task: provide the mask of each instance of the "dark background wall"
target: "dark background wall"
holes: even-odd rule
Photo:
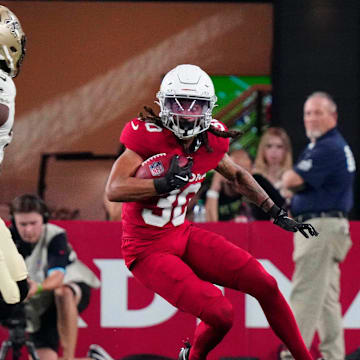
[[[15,135],[13,143],[8,147],[0,180],[0,204],[6,203],[22,192],[37,192],[40,159],[43,152],[60,152],[91,151],[97,154],[115,154],[118,148],[118,137],[124,124],[141,110],[143,105],[152,105],[162,74],[179,63],[197,63],[211,74],[272,75],[274,99],[273,120],[275,125],[283,126],[291,135],[295,158],[307,142],[302,121],[302,106],[307,95],[314,90],[324,90],[334,95],[339,107],[339,126],[352,147],[358,164],[360,151],[359,132],[360,1],[354,0],[276,0],[272,1],[209,1],[197,2],[127,1],[6,1],[2,3],[18,15],[28,36],[28,50],[21,75],[15,80],[17,88]],[[103,187],[112,162],[72,163],[57,163],[50,161],[46,199],[53,205],[79,209],[83,219],[103,219],[105,214],[102,207]],[[353,215],[360,219],[360,203],[356,201]],[[356,178],[356,199],[360,196],[360,179]]]
[[[272,5],[259,3],[217,2],[147,2],[60,1],[5,1],[1,4],[7,6],[17,14],[28,37],[27,52],[20,76],[15,80],[17,88],[16,117],[13,142],[7,149],[2,173],[0,177],[0,204],[8,202],[15,196],[24,192],[36,192],[40,159],[42,152],[62,152],[91,151],[97,154],[117,153],[119,135],[125,123],[142,112],[144,104],[156,108],[154,102],[163,74],[178,64],[185,63],[197,64],[211,74],[269,75],[271,68],[270,56],[272,45]],[[80,209],[80,219],[105,219],[102,201],[105,182],[112,162],[56,162],[52,158],[49,164],[45,197],[50,206]]]
[[[332,94],[338,104],[339,120],[339,127],[352,148],[359,169],[360,163],[360,144],[359,140],[360,130],[360,114],[359,109],[360,91],[359,87],[360,75],[360,2],[356,0],[294,0],[290,1],[280,0],[274,2],[274,43],[272,75],[274,100],[273,109],[273,119],[275,124],[282,126],[288,131],[293,144],[295,156],[299,155],[300,150],[304,147],[307,141],[305,135],[302,117],[302,108],[307,95],[314,91],[321,90]],[[360,195],[360,178],[357,174],[355,188],[355,206],[351,216],[360,219],[359,199]]]

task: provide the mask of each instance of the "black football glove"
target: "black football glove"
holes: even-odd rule
[[[167,194],[173,190],[181,188],[186,185],[189,181],[191,177],[192,173],[193,160],[190,158],[188,158],[188,162],[185,166],[181,167],[179,165],[179,155],[174,155],[171,160],[170,166],[165,176],[157,179],[154,179],[154,183],[155,189],[158,194]]]
[[[273,205],[269,212],[269,215],[274,218],[273,224],[277,225],[287,231],[294,232],[300,231],[302,235],[309,239],[309,236],[318,236],[318,233],[314,227],[310,224],[296,222],[296,221],[288,217],[287,212],[283,209],[275,205]],[[305,232],[308,231],[309,235]]]

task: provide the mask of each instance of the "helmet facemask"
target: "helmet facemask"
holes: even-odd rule
[[[159,94],[159,104],[161,109],[160,116],[164,126],[173,132],[179,139],[185,139],[193,137],[208,129],[210,126],[212,118],[212,109],[214,105],[210,100],[202,98],[194,97],[168,96],[161,97]]]
[[[178,138],[183,139],[194,137],[207,130],[210,126],[212,119],[212,111],[217,100],[213,84],[211,78],[199,66],[188,64],[183,64],[177,66],[166,74],[161,84],[157,97],[159,101],[160,111],[159,115],[164,126],[173,132]]]

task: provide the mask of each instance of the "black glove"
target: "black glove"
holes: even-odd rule
[[[182,167],[179,166],[179,156],[175,154],[171,160],[169,169],[164,177],[158,178],[159,179],[154,179],[154,183],[155,189],[158,194],[165,194],[170,192],[173,190],[178,189],[184,186],[188,183],[190,179],[192,174],[191,172],[193,164],[193,160],[190,158],[188,158],[188,164]]]
[[[318,236],[318,233],[312,225],[310,224],[296,222],[296,221],[288,217],[287,213],[284,209],[280,208],[274,204],[269,211],[269,215],[274,218],[273,224],[277,225],[287,231],[294,232],[300,231],[302,235],[309,239],[309,236]],[[307,230],[309,234],[307,234],[305,230]]]

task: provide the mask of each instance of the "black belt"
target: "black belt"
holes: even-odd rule
[[[315,218],[341,218],[346,218],[348,217],[347,213],[340,211],[327,211],[323,212],[317,212],[307,213],[301,214],[293,218],[297,221],[300,222],[308,221],[307,220]]]

